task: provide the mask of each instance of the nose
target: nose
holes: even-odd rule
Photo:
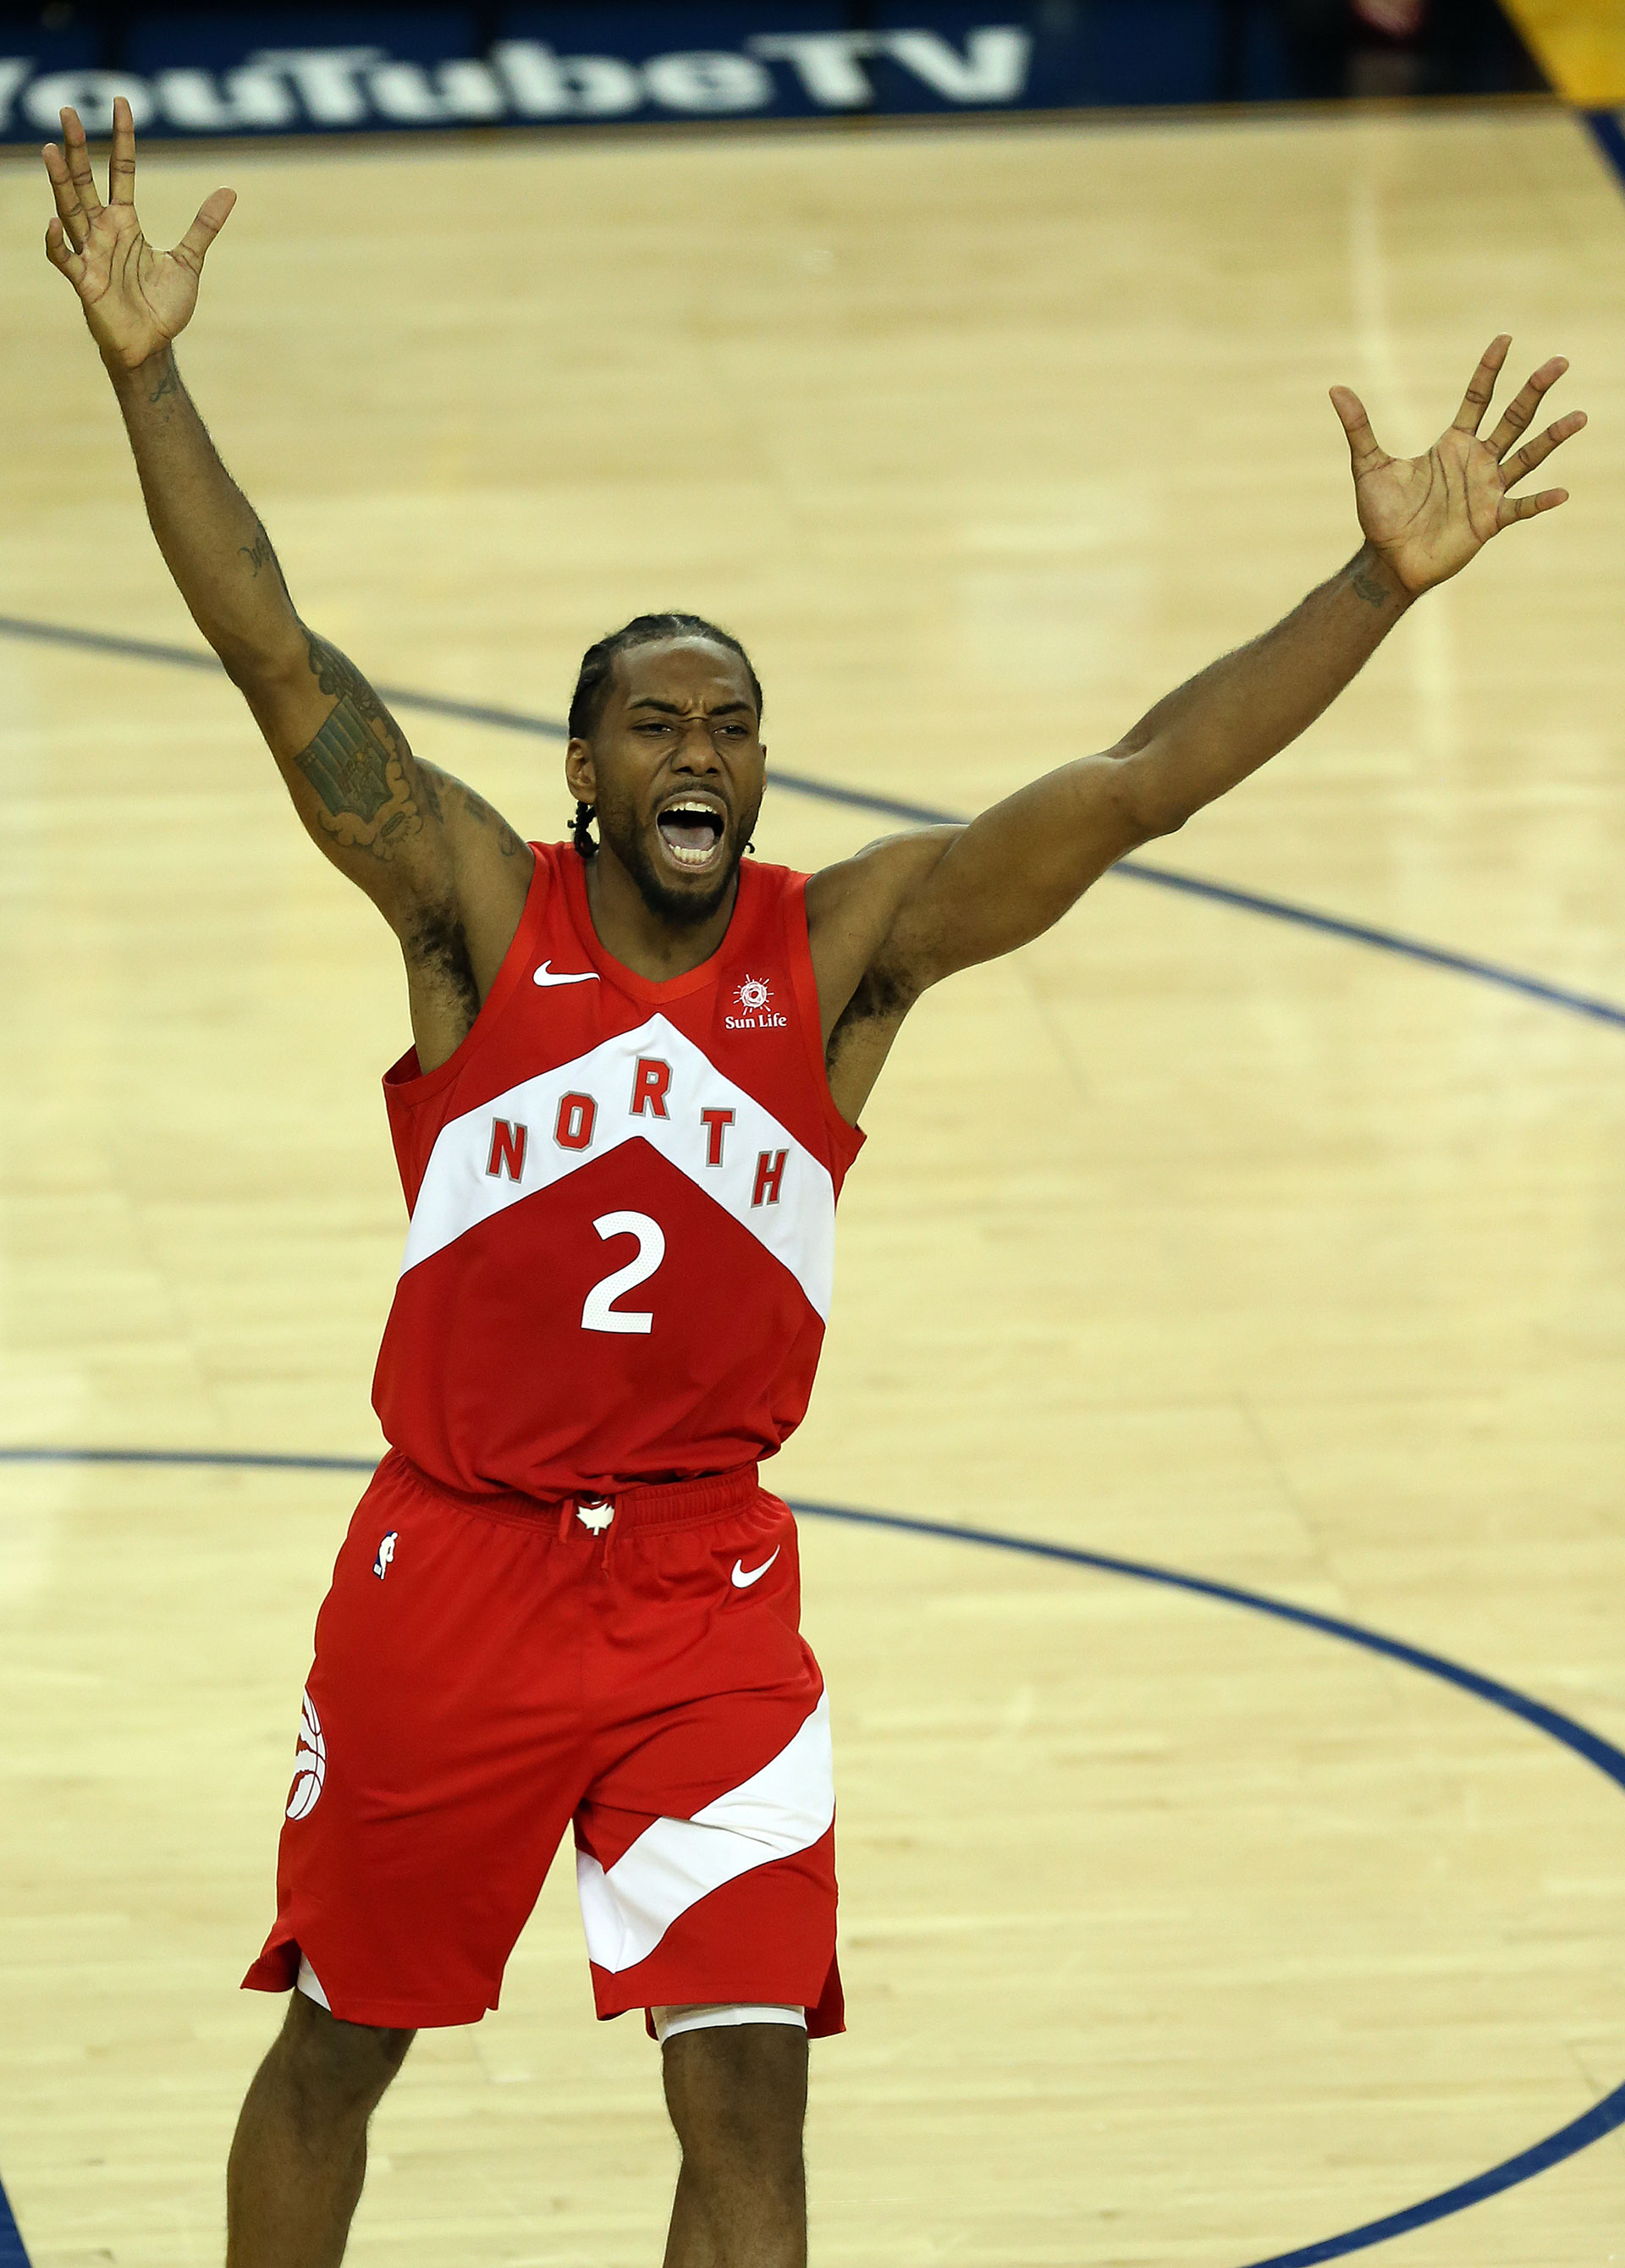
[[[719,768],[719,754],[713,737],[710,720],[701,714],[682,719],[682,736],[676,760],[683,769],[712,770]]]

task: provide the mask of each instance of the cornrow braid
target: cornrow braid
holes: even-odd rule
[[[589,739],[602,716],[612,679],[617,655],[644,644],[682,638],[703,638],[735,654],[744,665],[760,723],[763,706],[762,688],[750,658],[740,641],[731,634],[697,615],[670,611],[638,616],[590,646],[583,657],[568,713],[568,733],[572,739]]]
[[[578,799],[572,831],[575,850],[583,859],[590,859],[597,854],[598,844],[589,831],[595,806]]]

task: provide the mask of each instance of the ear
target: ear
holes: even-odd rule
[[[595,804],[597,797],[595,773],[590,743],[584,739],[572,739],[567,747],[565,762],[565,780],[572,794],[578,801]]]

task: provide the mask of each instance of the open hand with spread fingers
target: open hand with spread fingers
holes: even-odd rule
[[[1493,536],[1512,524],[1555,508],[1567,500],[1568,490],[1555,487],[1516,498],[1509,492],[1587,422],[1584,411],[1571,411],[1514,451],[1513,445],[1531,424],[1545,394],[1569,367],[1566,357],[1552,357],[1532,374],[1486,440],[1479,433],[1511,342],[1502,334],[1486,350],[1454,421],[1426,454],[1408,460],[1391,457],[1378,444],[1362,401],[1348,387],[1333,387],[1330,396],[1348,438],[1360,523],[1368,541],[1413,596],[1457,574]]]
[[[82,122],[71,107],[61,112],[64,142],[46,146],[43,154],[57,210],[46,232],[46,256],[72,283],[80,298],[92,334],[108,364],[131,371],[167,347],[186,325],[194,311],[203,257],[236,202],[234,191],[218,188],[203,203],[183,239],[171,252],[157,252],[144,239],[134,208],[135,138],[130,106],[121,97],[114,101],[107,202],[98,195]]]

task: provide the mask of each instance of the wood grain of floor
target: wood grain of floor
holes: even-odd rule
[[[154,158],[141,203],[162,240],[219,178],[242,192],[182,358],[206,417],[277,539],[303,611],[381,680],[557,717],[586,642],[647,605],[695,606],[743,634],[765,680],[772,755],[789,770],[963,812],[1124,728],[1167,687],[1275,617],[1355,546],[1331,381],[1357,385],[1391,447],[1425,445],[1492,331],[1573,358],[1572,503],[1427,602],[1304,744],[1158,852],[1178,866],[1625,999],[1620,526],[1625,519],[1625,203],[1573,122],[1518,109],[1248,122]],[[1256,1587],[1459,1659],[1625,1741],[1621,1031],[1503,990],[1201,900],[1110,877],[1059,932],[922,1005],[869,1111],[819,1396],[776,1476],[787,1494],[1045,1537]],[[851,2034],[816,2052],[810,2141],[816,2258],[991,2268],[1242,2268],[1444,2191],[1581,2115],[1625,2079],[1625,1802],[1603,1773],[1458,1688],[1233,1605],[967,1545],[808,1521],[809,1625],[833,1690]],[[0,638],[6,848],[0,864],[0,1441],[367,1453],[367,1381],[403,1233],[376,1076],[404,1042],[403,990],[385,932],[310,850],[225,684],[152,664]],[[234,1987],[262,1933],[313,1614],[355,1489],[344,1476],[197,1469],[0,1467],[1,2169],[36,2268],[186,2268],[218,2260],[224,2143],[277,2008]],[[632,2024],[594,2025],[567,1868],[551,1880],[485,2026],[423,2038],[380,2116],[354,2262],[624,2268],[654,2260],[672,2166],[651,2048]],[[168,641],[192,635],[151,546],[110,402],[67,292],[41,260],[41,183],[0,168],[0,268],[8,308],[0,613]],[[1592,2268],[1621,2250],[1625,2154],[1615,2134],[1533,2181],[1383,2247],[1395,2268]],[[410,715],[413,739],[540,836],[568,818],[556,743]],[[757,835],[764,855],[816,866],[878,831],[863,813],[778,791]]]

